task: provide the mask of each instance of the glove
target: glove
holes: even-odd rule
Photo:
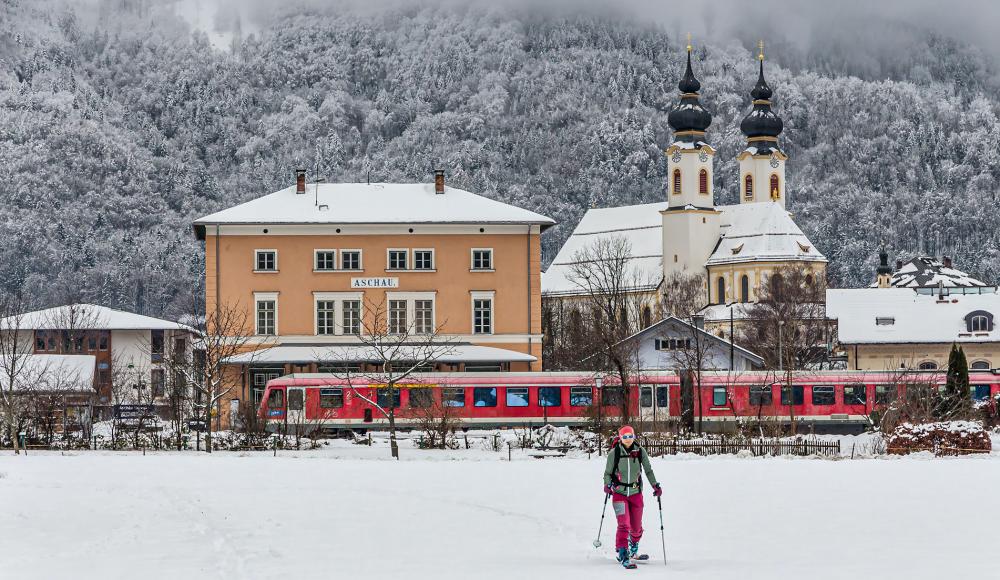
[[[659,497],[661,496],[663,492],[661,487],[660,484],[656,484],[655,486],[654,484],[654,489],[653,493],[654,497]]]
[[[611,495],[612,493],[612,489],[610,485],[605,485],[603,489],[606,496],[607,495]]]

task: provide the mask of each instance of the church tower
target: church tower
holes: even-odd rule
[[[893,270],[888,263],[888,255],[883,245],[879,254],[880,262],[876,272],[876,284],[878,288],[890,288]]]
[[[785,175],[785,162],[788,158],[778,147],[778,135],[783,131],[783,123],[780,117],[771,110],[771,101],[772,91],[766,83],[763,70],[764,54],[762,41],[758,55],[759,65],[759,77],[751,93],[752,99],[752,110],[742,121],[740,127],[747,140],[747,146],[738,156],[740,175],[739,189],[741,203],[778,202],[784,209],[786,202]]]
[[[711,124],[712,116],[699,102],[700,83],[694,76],[691,63],[691,47],[689,39],[686,71],[679,83],[680,101],[672,107],[668,115],[668,122],[674,132],[674,141],[665,152],[667,156],[667,209],[662,211],[663,249],[663,262],[664,278],[670,278],[673,273],[690,274],[703,272],[705,263],[719,239],[719,212],[715,209],[713,189],[713,159],[715,151],[706,141],[706,131]]]

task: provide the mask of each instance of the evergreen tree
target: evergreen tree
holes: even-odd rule
[[[950,419],[959,418],[966,414],[970,407],[971,400],[969,388],[969,372],[967,360],[962,348],[955,343],[953,343],[949,356],[945,388],[939,408],[938,419]]]

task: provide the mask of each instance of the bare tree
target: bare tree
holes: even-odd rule
[[[410,391],[411,395],[410,402],[417,400],[419,404],[412,404],[406,413],[407,417],[412,419],[413,426],[424,434],[424,446],[428,448],[435,448],[446,449],[454,444],[454,436],[461,423],[456,407],[448,405],[446,401],[434,396],[435,389],[429,388],[415,388]]]
[[[682,384],[682,423],[689,427],[695,424],[694,417],[686,417],[688,406],[683,404],[685,397],[684,391],[688,384],[693,392],[693,407],[697,415],[697,431],[700,435],[703,431],[704,410],[702,389],[704,372],[706,368],[712,345],[712,337],[699,326],[703,325],[697,315],[689,314],[683,320],[685,330],[681,332],[675,337],[666,339],[675,341],[667,355],[673,365],[680,371]]]
[[[626,423],[630,418],[631,383],[638,370],[638,344],[630,338],[642,328],[645,312],[656,305],[651,303],[648,289],[653,283],[634,263],[631,243],[623,236],[602,237],[574,254],[568,279],[579,288],[583,310],[589,314],[589,329],[588,338],[596,352],[590,359],[594,370],[601,374],[615,375],[622,389],[621,416]]]
[[[0,419],[7,435],[12,439],[15,453],[20,455],[20,446],[19,435],[27,420],[30,392],[34,387],[39,369],[37,363],[33,362],[33,341],[24,328],[25,305],[19,294],[2,294],[0,298]]]
[[[428,320],[419,320],[415,313],[412,319],[408,318],[406,309],[393,309],[383,300],[376,302],[366,298],[357,338],[357,346],[341,355],[342,368],[348,369],[359,360],[369,362],[356,371],[346,370],[341,372],[354,395],[371,405],[389,422],[391,457],[399,458],[397,438],[397,405],[400,398],[399,389],[415,373],[432,370],[437,359],[455,350],[454,340],[442,334],[443,325],[431,326]],[[381,401],[378,395],[372,395],[373,386],[376,393],[382,393]]]
[[[707,280],[705,274],[701,273],[695,274],[686,274],[675,272],[663,280],[661,299],[661,310],[664,316],[674,316],[681,319],[687,319],[707,305]]]

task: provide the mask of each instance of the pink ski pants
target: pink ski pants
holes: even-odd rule
[[[628,547],[628,541],[631,536],[633,542],[638,543],[642,536],[643,531],[642,524],[642,517],[644,504],[642,494],[637,493],[630,496],[614,493],[612,497],[612,504],[617,520],[616,549]]]

